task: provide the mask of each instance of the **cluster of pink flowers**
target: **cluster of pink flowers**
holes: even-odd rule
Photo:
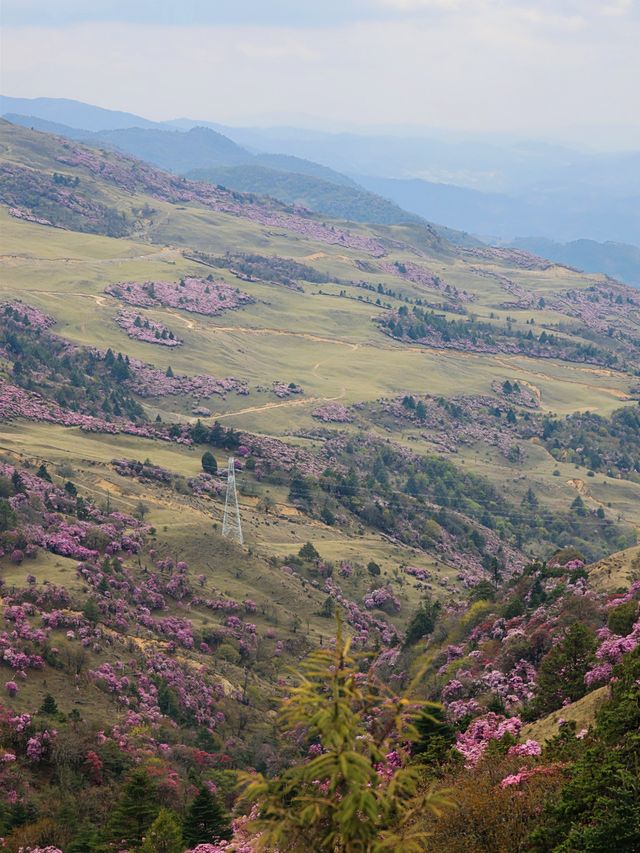
[[[533,777],[540,776],[547,776],[554,775],[560,771],[565,766],[562,762],[546,766],[540,765],[530,768],[523,767],[515,774],[511,774],[503,778],[500,783],[500,788],[505,789],[512,787],[518,787],[524,782]]]
[[[51,221],[43,217],[39,217],[22,208],[15,207],[11,207],[8,211],[11,216],[18,219],[29,222],[42,225],[55,227]]]
[[[49,748],[52,742],[57,736],[57,731],[54,729],[39,732],[30,738],[27,742],[26,754],[28,759],[34,763],[39,763],[46,757]]]
[[[38,846],[34,847],[28,846],[19,848],[19,853],[64,853],[60,849],[51,845],[47,845],[49,846],[43,847]]]
[[[215,282],[200,278],[187,277],[178,282],[160,281],[134,282],[125,282],[108,286],[104,292],[129,304],[144,307],[152,307],[159,306],[175,308],[208,316],[216,316],[227,310],[235,309],[255,301],[250,295],[222,282]]]
[[[506,718],[502,715],[490,712],[482,717],[473,720],[465,732],[458,734],[455,747],[465,758],[465,766],[474,767],[482,757],[488,746],[490,741],[501,739],[507,734],[517,737],[523,724],[519,717],[512,717]]]
[[[365,595],[363,601],[365,608],[369,610],[374,609],[379,609],[389,613],[398,613],[402,607],[399,600],[393,593],[390,588],[385,586],[373,590]]]
[[[119,459],[112,459],[111,463],[115,470],[120,476],[127,477],[134,477],[142,481],[156,481],[165,484],[169,484],[173,481],[171,472],[164,468],[147,462],[142,462],[131,459],[121,458]]]
[[[536,756],[540,755],[542,750],[539,742],[532,739],[528,739],[523,743],[517,744],[510,747],[508,751],[508,755],[525,756]]]
[[[153,366],[134,359],[130,359],[130,367],[131,377],[125,381],[127,386],[141,397],[159,397],[171,395],[189,395],[199,399],[215,395],[223,397],[228,393],[235,393],[239,395],[247,395],[249,391],[246,382],[232,377],[218,378],[206,374],[200,375],[169,374]]]
[[[431,579],[431,573],[427,570],[419,567],[409,566],[405,566],[404,569],[405,573],[414,577],[422,581],[426,581]]]
[[[287,383],[280,381],[274,381],[270,389],[267,389],[277,397],[282,399],[287,398],[293,395],[300,395],[304,393],[303,388],[299,385],[293,382]]]
[[[591,668],[585,675],[585,684],[590,687],[610,680],[613,673],[613,668],[621,659],[623,655],[636,649],[640,644],[640,618],[633,626],[631,632],[625,636],[614,635],[607,627],[603,628],[597,633],[601,642],[596,652],[596,657],[600,662]]]
[[[324,589],[344,610],[348,623],[353,627],[355,634],[353,640],[356,645],[366,647],[370,640],[377,636],[384,645],[392,647],[398,640],[398,633],[395,626],[359,607],[357,603],[346,597],[339,586],[332,578],[327,578],[324,583]],[[295,574],[291,569],[290,573]]]
[[[353,421],[349,411],[345,406],[335,403],[329,403],[313,410],[311,414],[315,418],[321,421],[329,423],[348,423]]]
[[[138,313],[126,310],[120,310],[117,314],[115,319],[117,324],[123,329],[130,338],[164,346],[173,347],[180,346],[183,342],[180,338],[176,337],[173,332],[161,323]]]
[[[53,326],[56,322],[54,318],[44,313],[39,309],[17,300],[10,302],[4,303],[0,306],[0,310],[5,316],[9,316],[17,324],[27,327],[32,330],[38,330],[43,331]]]
[[[21,418],[32,421],[42,421],[64,426],[79,426],[83,431],[113,434],[123,433],[148,438],[153,438],[187,444],[191,444],[191,440],[185,435],[172,436],[163,425],[137,424],[122,420],[115,423],[60,407],[55,401],[46,399],[36,392],[31,392],[0,379],[0,421]]]
[[[225,489],[223,481],[205,472],[200,472],[197,476],[187,479],[187,484],[194,494],[200,495],[203,494],[212,494],[219,495],[223,493]]]

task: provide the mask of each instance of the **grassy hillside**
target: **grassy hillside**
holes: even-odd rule
[[[420,220],[416,215],[403,210],[395,204],[379,196],[362,189],[353,184],[340,186],[311,175],[305,175],[259,165],[244,165],[194,169],[187,172],[187,177],[223,185],[235,190],[270,196],[287,203],[300,205],[325,216],[362,222],[390,224]],[[282,161],[276,160],[278,166]]]
[[[193,796],[190,778],[214,782],[226,797],[240,767],[276,772],[297,752],[274,736],[275,684],[313,648],[326,647],[338,611],[360,651],[398,662],[391,684],[406,681],[425,645],[407,640],[407,629],[425,617],[425,602],[443,615],[430,644],[435,656],[420,691],[434,699],[457,674],[481,713],[508,710],[498,689],[485,689],[484,666],[514,678],[522,656],[536,669],[564,629],[581,620],[594,632],[605,625],[612,592],[635,578],[640,489],[635,462],[640,369],[637,291],[518,251],[453,245],[422,223],[372,226],[309,214],[281,202],[177,178],[136,160],[4,123],[0,127],[0,167],[12,180],[3,183],[0,216],[0,563],[6,637],[5,678],[12,681],[17,661],[28,674],[6,698],[13,716],[32,713],[29,738],[49,730],[47,712],[35,713],[50,693],[58,706],[62,745],[29,769],[34,815],[63,824],[49,797],[51,773],[64,774],[63,744],[74,738],[83,748],[67,778],[92,794],[84,817],[103,828],[130,767],[154,768],[161,788],[173,778],[186,804]],[[243,546],[221,536],[226,467],[236,457]],[[11,809],[0,814],[14,848],[45,837],[19,836],[27,820]],[[107,795],[84,768],[88,751],[100,758]],[[513,644],[498,642],[506,619],[514,620]],[[19,762],[27,762],[25,738],[13,731]],[[532,705],[530,719],[547,716],[547,705]],[[587,596],[582,581],[592,571],[594,582]],[[574,423],[580,423],[580,446],[572,441]],[[104,727],[109,745],[95,741]]]

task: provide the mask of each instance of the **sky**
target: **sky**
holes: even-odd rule
[[[67,97],[160,120],[183,116],[235,125],[285,123],[330,129],[392,126],[418,126],[484,133],[510,133],[555,138],[578,133],[624,143],[625,134],[640,134],[640,0],[171,0],[0,0],[2,26],[1,93],[21,97]]]

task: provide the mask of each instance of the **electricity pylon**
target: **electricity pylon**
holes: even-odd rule
[[[243,544],[243,536],[236,487],[234,457],[230,457],[228,464],[227,486],[222,531],[223,536],[234,540],[241,545]]]

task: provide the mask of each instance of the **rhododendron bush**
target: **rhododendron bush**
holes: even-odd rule
[[[161,323],[143,315],[131,311],[121,310],[116,315],[116,322],[127,334],[131,338],[163,346],[174,347],[182,345],[183,341],[175,336],[173,332]]]
[[[207,279],[188,277],[178,282],[159,281],[137,282],[126,282],[108,286],[105,292],[129,304],[144,307],[159,306],[177,308],[190,312],[211,316],[216,316],[224,311],[238,308],[255,301],[250,295],[222,282],[216,282]]]

